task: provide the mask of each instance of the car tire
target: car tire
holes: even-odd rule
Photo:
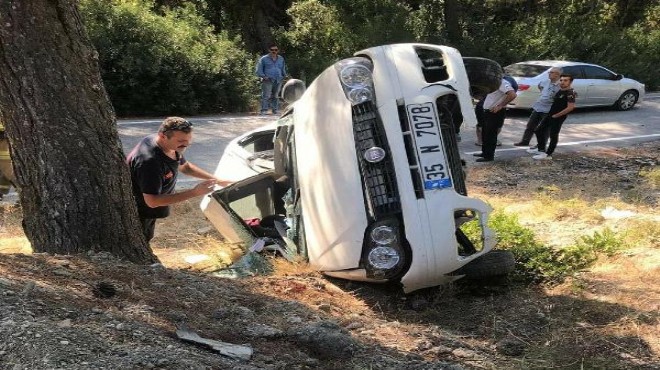
[[[482,279],[505,275],[514,271],[515,267],[515,260],[513,255],[510,251],[502,250],[493,250],[477,258],[453,272],[450,275],[465,275],[466,278],[473,279]]]
[[[470,84],[471,95],[476,98],[484,96],[498,89],[501,84],[503,71],[501,66],[496,62],[490,59],[473,57],[464,57],[463,61]]]
[[[623,93],[615,103],[614,108],[621,111],[624,111],[632,109],[636,103],[638,99],[638,93],[634,90],[628,90]]]

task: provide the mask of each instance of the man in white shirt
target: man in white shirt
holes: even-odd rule
[[[507,104],[516,98],[516,94],[510,83],[503,78],[499,88],[486,96],[483,106],[484,108],[484,124],[482,130],[482,152],[473,155],[479,157],[476,162],[488,162],[494,160],[494,153],[496,148],[498,132],[502,127],[504,123]]]
[[[559,90],[559,77],[561,73],[561,69],[557,67],[552,67],[548,72],[549,79],[539,83],[538,87],[541,92],[539,97],[532,107],[532,112],[530,116],[525,130],[522,137],[521,141],[513,144],[515,146],[528,146],[536,128],[539,124],[546,116],[550,109],[555,95]]]

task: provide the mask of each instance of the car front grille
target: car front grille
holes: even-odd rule
[[[362,178],[366,206],[372,218],[378,220],[401,211],[401,206],[394,167],[390,150],[381,120],[378,116],[374,102],[364,102],[353,106],[352,111],[353,128],[357,155]],[[367,162],[364,158],[365,151],[373,147],[379,147],[385,150],[386,156],[383,160],[377,163]]]

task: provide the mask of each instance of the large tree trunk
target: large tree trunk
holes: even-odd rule
[[[446,30],[447,38],[450,45],[455,46],[460,46],[462,39],[462,31],[460,26],[460,22],[458,5],[456,0],[444,0],[444,18]]]
[[[114,112],[101,80],[97,56],[85,32],[74,0],[1,0],[0,5],[0,114],[8,133],[24,217],[23,224],[25,232],[35,251],[64,254],[103,250],[137,263],[149,263],[157,261],[140,231],[136,208],[131,190],[130,178],[116,128]]]

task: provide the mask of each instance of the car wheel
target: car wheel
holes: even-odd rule
[[[615,101],[614,107],[618,110],[624,111],[632,109],[636,103],[638,99],[638,93],[633,90],[629,90],[624,92],[616,102]]]
[[[500,86],[502,79],[502,67],[496,62],[487,58],[465,57],[464,56],[463,61],[470,84],[471,95],[476,98],[478,98],[488,94],[498,89]]]
[[[505,275],[511,272],[515,269],[515,260],[513,255],[510,251],[502,250],[493,250],[475,259],[462,267],[451,273],[451,275],[464,275],[468,278],[475,279],[481,279]]]

